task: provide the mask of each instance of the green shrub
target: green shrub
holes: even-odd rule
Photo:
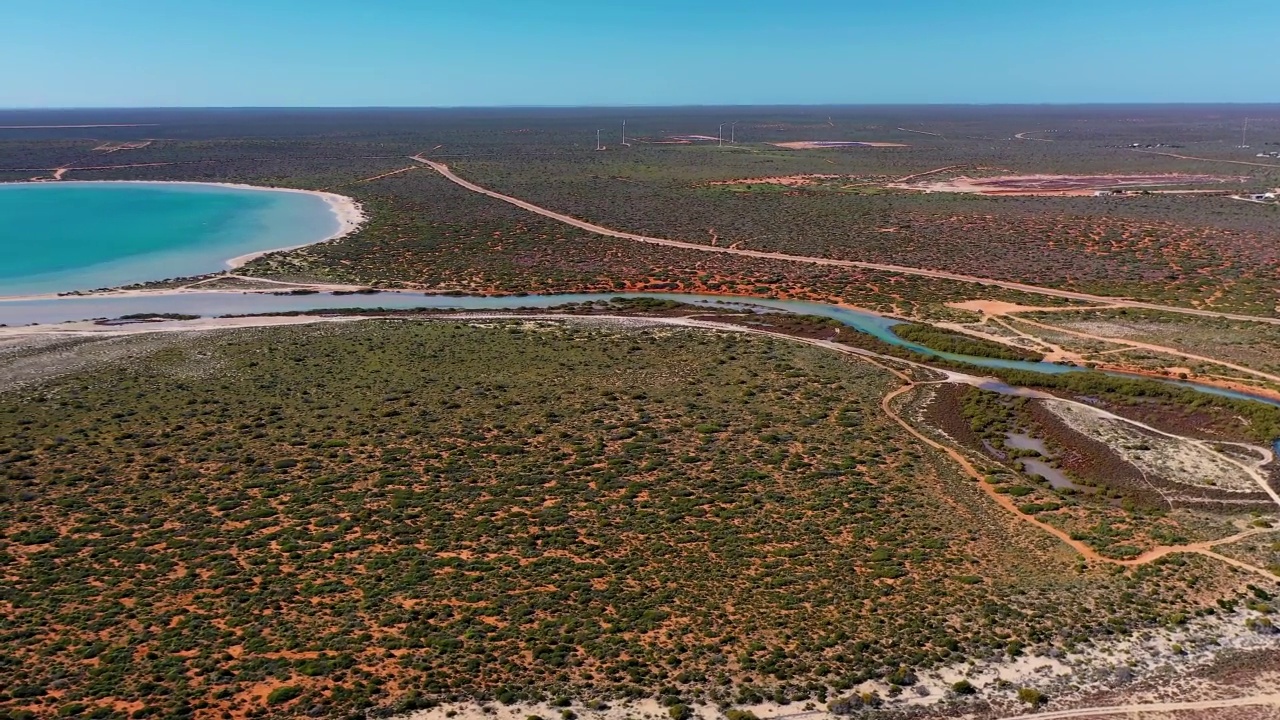
[[[929,325],[903,323],[892,326],[891,331],[898,337],[936,351],[976,357],[994,358],[1012,360],[1040,361],[1044,358],[1043,354],[1006,345],[996,342],[940,329]]]
[[[297,686],[283,686],[275,689],[269,693],[266,700],[268,705],[275,705],[287,703],[301,695],[302,689]]]
[[[1018,696],[1019,700],[1033,707],[1037,707],[1046,702],[1046,698],[1041,691],[1031,688],[1024,688],[1018,689]]]
[[[886,679],[891,685],[898,686],[909,686],[914,685],[917,681],[917,676],[910,669],[905,666],[900,666],[897,670],[890,674]]]

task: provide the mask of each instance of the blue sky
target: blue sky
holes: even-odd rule
[[[1205,0],[1037,2],[1033,0],[790,0],[683,0],[112,0],[10,0],[0,23],[0,107],[185,106],[404,106],[1108,102],[1280,102],[1275,50],[1280,41],[1280,2],[1253,2],[1230,8]]]

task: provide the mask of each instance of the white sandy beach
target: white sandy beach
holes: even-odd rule
[[[340,227],[334,234],[313,242],[253,252],[231,258],[226,261],[227,268],[235,269],[243,266],[255,259],[274,252],[280,252],[338,239],[354,233],[367,219],[362,207],[357,201],[350,197],[329,192],[236,184],[220,184],[229,187],[246,188],[308,194],[322,198],[340,223]]]

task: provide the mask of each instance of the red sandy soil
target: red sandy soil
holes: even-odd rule
[[[810,174],[804,175],[752,178],[710,182],[709,185],[717,186],[728,185],[741,185],[768,184],[786,186],[802,186],[811,184],[816,180],[837,178],[839,175],[829,174]]]
[[[1038,174],[977,178],[962,176],[946,180],[915,183],[893,183],[890,187],[931,192],[947,192],[992,195],[1088,195],[1099,190],[1128,189],[1193,184],[1217,184],[1243,182],[1248,178],[1182,174],[1094,175],[1056,175]]]
[[[909,147],[908,145],[899,143],[858,141],[788,141],[790,142],[768,143],[778,147],[797,150],[810,149],[827,149],[845,147]]]
[[[1194,373],[1184,373],[1198,384],[1215,386],[1225,389],[1269,398],[1280,402],[1280,392],[1271,389],[1215,377],[1207,377],[1203,375]],[[1188,369],[1172,367],[1160,371],[1120,364],[1096,363],[1096,369],[1104,371],[1113,371],[1142,376],[1161,379],[1179,379],[1179,373]]]

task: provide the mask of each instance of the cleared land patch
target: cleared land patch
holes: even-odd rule
[[[818,180],[833,179],[841,176],[831,174],[810,174],[806,175],[796,175],[776,177],[749,178],[736,180],[714,181],[707,184],[714,186],[768,184],[786,186],[800,186],[809,185]]]
[[[1057,401],[1045,401],[1048,408],[1073,429],[1106,445],[1143,472],[1170,482],[1191,487],[1210,488],[1252,494],[1260,489],[1258,482],[1241,464],[1197,441],[1191,441],[1146,431],[1131,423],[1110,417],[1077,404]]]
[[[826,149],[850,147],[874,147],[878,148],[909,147],[909,145],[900,143],[867,141],[790,141],[786,142],[772,142],[768,144],[778,147],[794,150],[819,149]]]
[[[987,195],[1058,196],[1067,195],[1088,195],[1096,192],[1192,185],[1242,183],[1249,178],[1191,174],[1088,175],[1066,175],[1037,174],[988,177],[976,177],[961,176],[948,179],[905,183],[891,183],[890,187],[934,193],[963,193]]]

